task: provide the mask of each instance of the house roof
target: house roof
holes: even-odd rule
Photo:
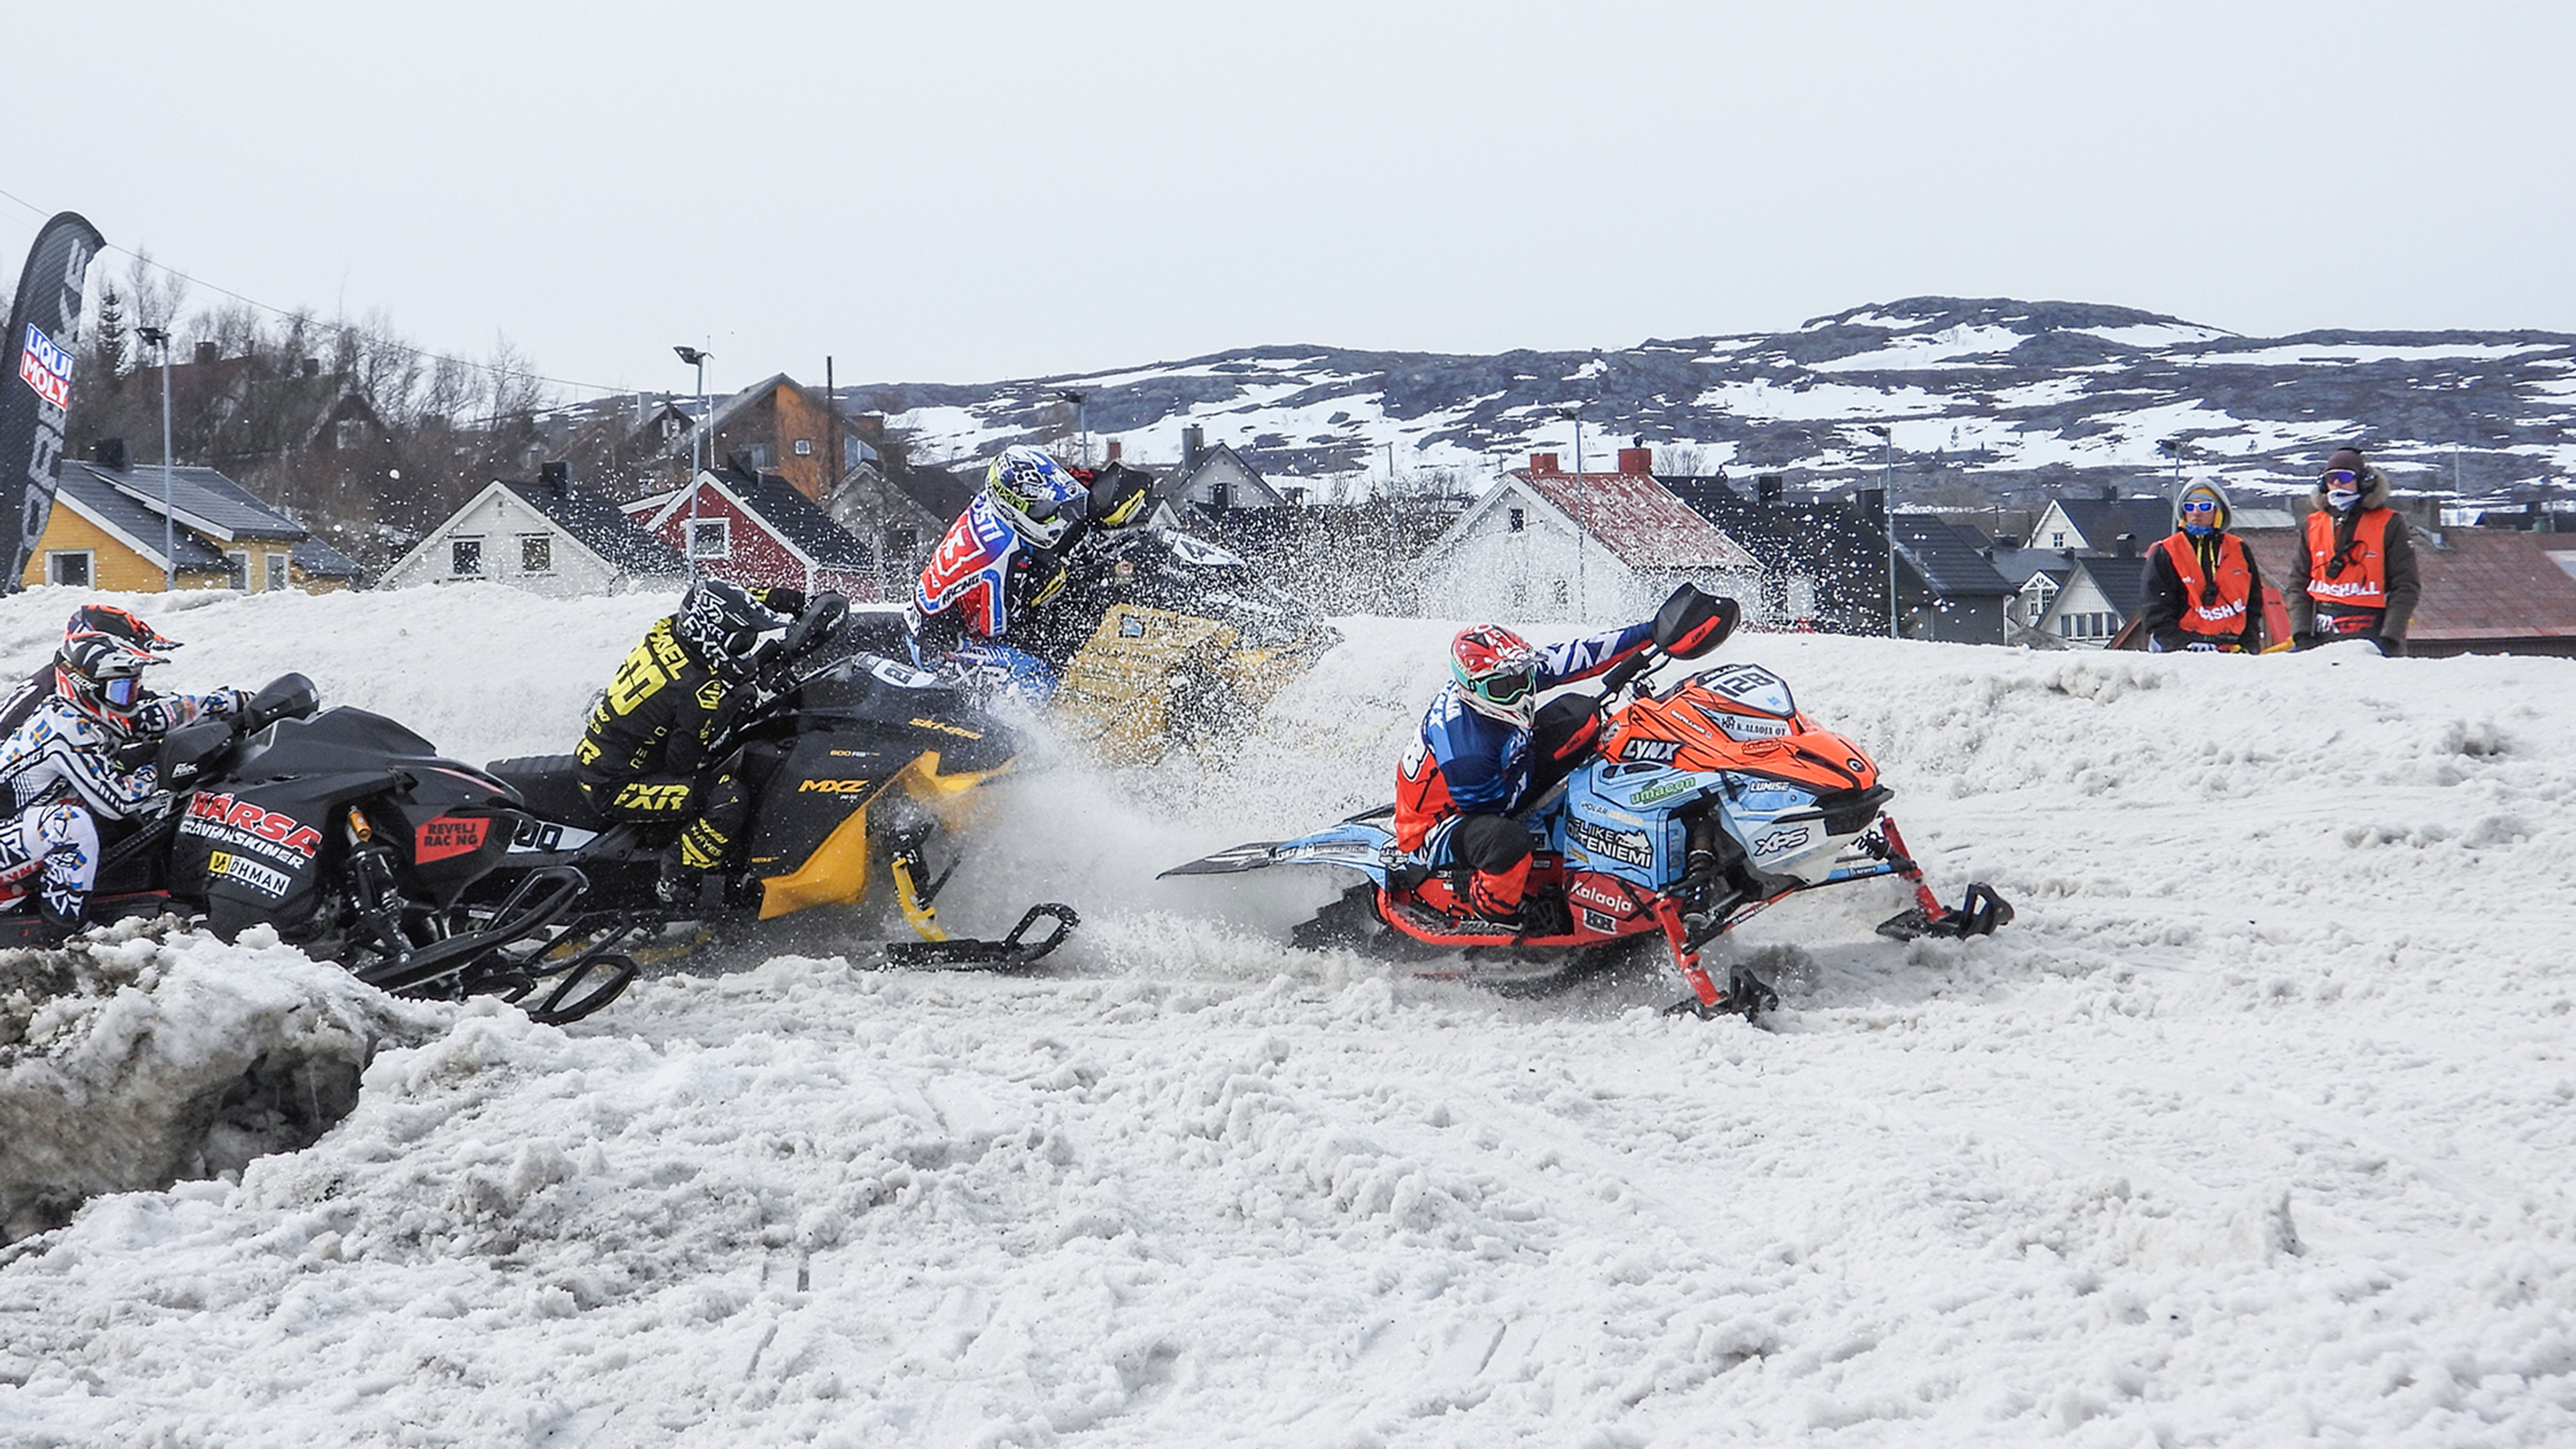
[[[150,562],[169,567],[161,554],[165,533],[164,515],[156,508],[146,508],[113,485],[111,471],[78,460],[66,459],[63,463],[59,489],[60,497],[73,501],[79,511]],[[175,531],[176,568],[188,571],[221,571],[227,566],[223,555],[184,525]]]
[[[2076,528],[2090,548],[2105,553],[2114,552],[2119,534],[2134,534],[2140,550],[2173,532],[2173,504],[2159,496],[2136,496],[2113,499],[2091,498],[2056,498],[2055,505]]]
[[[1624,473],[1567,473],[1514,470],[1510,475],[1590,534],[1631,569],[1696,569],[1753,570],[1759,565],[1746,550],[1649,475]]]
[[[836,522],[825,511],[777,474],[751,473],[729,466],[721,472],[701,473],[698,485],[719,487],[818,568],[857,570],[874,568],[874,560],[866,545]],[[670,496],[651,517],[652,526],[659,527],[682,506],[690,490],[682,489]]]
[[[607,496],[565,484],[504,480],[496,484],[556,525],[611,566],[632,576],[679,575],[687,572],[687,564],[667,542],[643,528]]]
[[[2095,556],[2078,558],[2075,566],[2091,578],[2096,588],[2123,620],[2135,618],[2143,605],[2147,559],[2142,554],[2130,557]]]
[[[2000,598],[2015,593],[2017,585],[2000,573],[1980,550],[1981,535],[1928,514],[1899,514],[1894,525],[1899,544],[1934,593],[1945,599]]]
[[[310,537],[295,543],[292,556],[294,566],[313,577],[355,580],[363,578],[365,571],[361,566],[319,538]]]
[[[169,470],[168,493],[173,514],[181,525],[220,540],[301,540],[310,531],[212,468],[180,465]],[[151,512],[157,526],[163,499],[163,469],[157,464],[140,465],[121,472],[82,462],[81,467]],[[76,464],[66,459],[66,474]]]

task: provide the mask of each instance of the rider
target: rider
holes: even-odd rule
[[[1001,643],[1022,623],[1022,615],[1044,605],[1066,586],[1069,557],[1092,527],[1121,528],[1137,522],[1145,508],[1144,476],[1113,464],[1098,475],[1066,467],[1039,449],[1018,444],[1006,449],[989,463],[984,487],[948,531],[919,575],[912,607],[918,651],[925,665],[952,651],[977,656],[1038,690],[1048,687],[1053,671],[1033,654]],[[1096,479],[1104,482],[1097,517],[1093,509]]]
[[[656,622],[625,659],[589,716],[575,759],[581,788],[595,812],[613,820],[686,825],[663,853],[655,894],[665,905],[695,902],[713,882],[751,814],[751,796],[736,764],[707,758],[751,693],[747,687],[805,607],[804,595],[791,587],[748,590],[727,580],[703,579],[689,587],[675,613]]]
[[[156,695],[144,688],[140,675],[178,645],[126,610],[92,603],[71,616],[54,663],[55,688],[0,745],[0,785],[6,785],[8,817],[0,817],[0,879],[15,884],[42,872],[34,895],[48,936],[58,941],[77,931],[99,867],[100,818],[120,821],[148,812],[160,796],[152,750],[134,748],[199,719],[239,715],[247,696],[230,688],[197,695]]]
[[[1400,766],[1394,820],[1396,845],[1436,867],[1457,865],[1473,870],[1464,902],[1479,918],[1517,928],[1533,849],[1527,831],[1512,816],[1533,794],[1533,754],[1547,755],[1564,741],[1533,742],[1538,696],[1549,689],[1602,674],[1652,644],[1652,622],[1538,649],[1500,625],[1482,624],[1458,632],[1450,645],[1452,681],[1428,707],[1416,742]]]

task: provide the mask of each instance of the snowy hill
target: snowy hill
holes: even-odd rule
[[[970,928],[1039,896],[1076,901],[1089,925],[1042,973],[1010,979],[856,971],[827,930],[751,943],[560,1032],[494,1007],[442,1008],[368,1067],[353,1114],[315,1145],[220,1180],[97,1199],[69,1226],[0,1254],[0,1441],[32,1444],[1425,1445],[2557,1443],[2576,1436],[2576,1075],[2569,1044],[2576,664],[2557,660],[2055,655],[1853,638],[1744,636],[1725,652],[1779,669],[1810,712],[1877,753],[1908,834],[1943,892],[1987,878],[2021,907],[1995,939],[1900,946],[1870,934],[1896,892],[1792,900],[1746,933],[1787,1001],[1768,1028],[1658,1016],[1679,986],[1645,969],[1556,1000],[1509,1000],[1275,942],[1328,887],[1281,880],[1154,882],[1162,866],[1376,802],[1433,680],[1447,625],[1349,619],[1346,643],[1291,689],[1236,762],[1107,777],[1058,763],[1018,782],[1011,831],[959,877]],[[390,596],[216,598],[153,616],[190,643],[172,682],[192,687],[304,667],[332,698],[385,711],[469,759],[556,744],[658,600],[551,601],[464,587]],[[266,951],[183,938],[160,947],[194,990],[302,979]],[[0,663],[19,670],[75,599],[46,590],[0,602]],[[132,1052],[188,1049],[176,1002],[140,988],[122,1016]]]
[[[1919,298],[1851,309],[1776,335],[1654,340],[1611,352],[1515,352],[1489,357],[1353,351],[1320,346],[1263,347],[1105,373],[972,385],[883,384],[842,388],[844,400],[915,433],[919,459],[970,459],[1015,441],[1071,439],[1078,414],[1059,394],[1084,393],[1080,416],[1096,439],[1119,438],[1130,458],[1170,461],[1193,424],[1277,474],[1382,477],[1391,459],[1397,472],[1455,468],[1477,483],[1536,449],[1573,453],[1565,408],[1580,404],[1588,449],[1605,460],[1616,445],[1691,445],[1704,471],[1788,472],[1811,482],[1873,475],[1891,461],[1901,497],[1922,498],[1948,485],[1988,491],[2164,472],[2163,441],[2184,440],[2192,467],[2250,482],[2304,480],[2325,449],[2362,437],[2388,462],[2446,484],[2458,449],[2462,484],[2472,492],[2576,474],[2576,336],[2543,332],[2317,333],[2258,339],[2132,309],[2072,303]],[[1891,429],[1893,454],[1885,459],[1873,426]]]

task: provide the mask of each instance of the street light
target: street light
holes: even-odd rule
[[[1574,434],[1575,479],[1577,499],[1577,573],[1576,606],[1578,619],[1588,620],[1588,587],[1586,575],[1586,547],[1589,533],[1588,516],[1588,489],[1585,476],[1580,415],[1582,404],[1578,402],[1561,408],[1561,414],[1572,422]]]
[[[673,349],[682,363],[696,368],[696,387],[699,417],[693,431],[693,471],[688,485],[690,489],[690,509],[684,537],[683,555],[693,585],[698,573],[695,542],[700,494],[697,475],[704,470],[703,456],[708,444],[709,421],[704,382],[704,363],[711,354],[704,350],[684,345],[675,345]]]
[[[1082,391],[1062,390],[1057,393],[1058,398],[1075,406],[1077,410],[1078,430],[1080,440],[1081,466],[1087,470],[1089,466],[1087,426],[1087,414],[1083,408],[1088,394]]]
[[[1887,540],[1888,562],[1888,622],[1889,638],[1899,638],[1898,609],[1897,539],[1893,524],[1892,455],[1892,430],[1889,426],[1865,425],[1865,430],[1881,438],[1883,446],[1882,485],[1883,516]]]
[[[2178,490],[2180,479],[2180,472],[2188,446],[2187,441],[2179,437],[2160,441],[2158,445],[2160,451],[2170,456],[2173,461],[2173,482]]]
[[[172,441],[169,343],[171,339],[167,329],[147,326],[137,328],[138,337],[148,345],[158,346],[161,356],[162,388],[162,427],[164,438],[164,460],[162,469],[165,527],[165,592],[175,591],[176,581],[174,502],[172,496]]]

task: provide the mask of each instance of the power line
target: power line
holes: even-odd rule
[[[144,255],[108,242],[104,247],[188,284],[233,300],[284,320],[302,320],[306,325],[335,334],[359,334],[363,329],[343,323],[320,321],[308,313],[283,309],[197,278]],[[521,378],[610,396],[637,391],[631,388],[605,385],[498,367],[485,363],[432,351],[391,339],[375,339],[419,359],[464,367],[500,378]],[[0,187],[0,195],[40,217],[49,218],[56,214]]]

